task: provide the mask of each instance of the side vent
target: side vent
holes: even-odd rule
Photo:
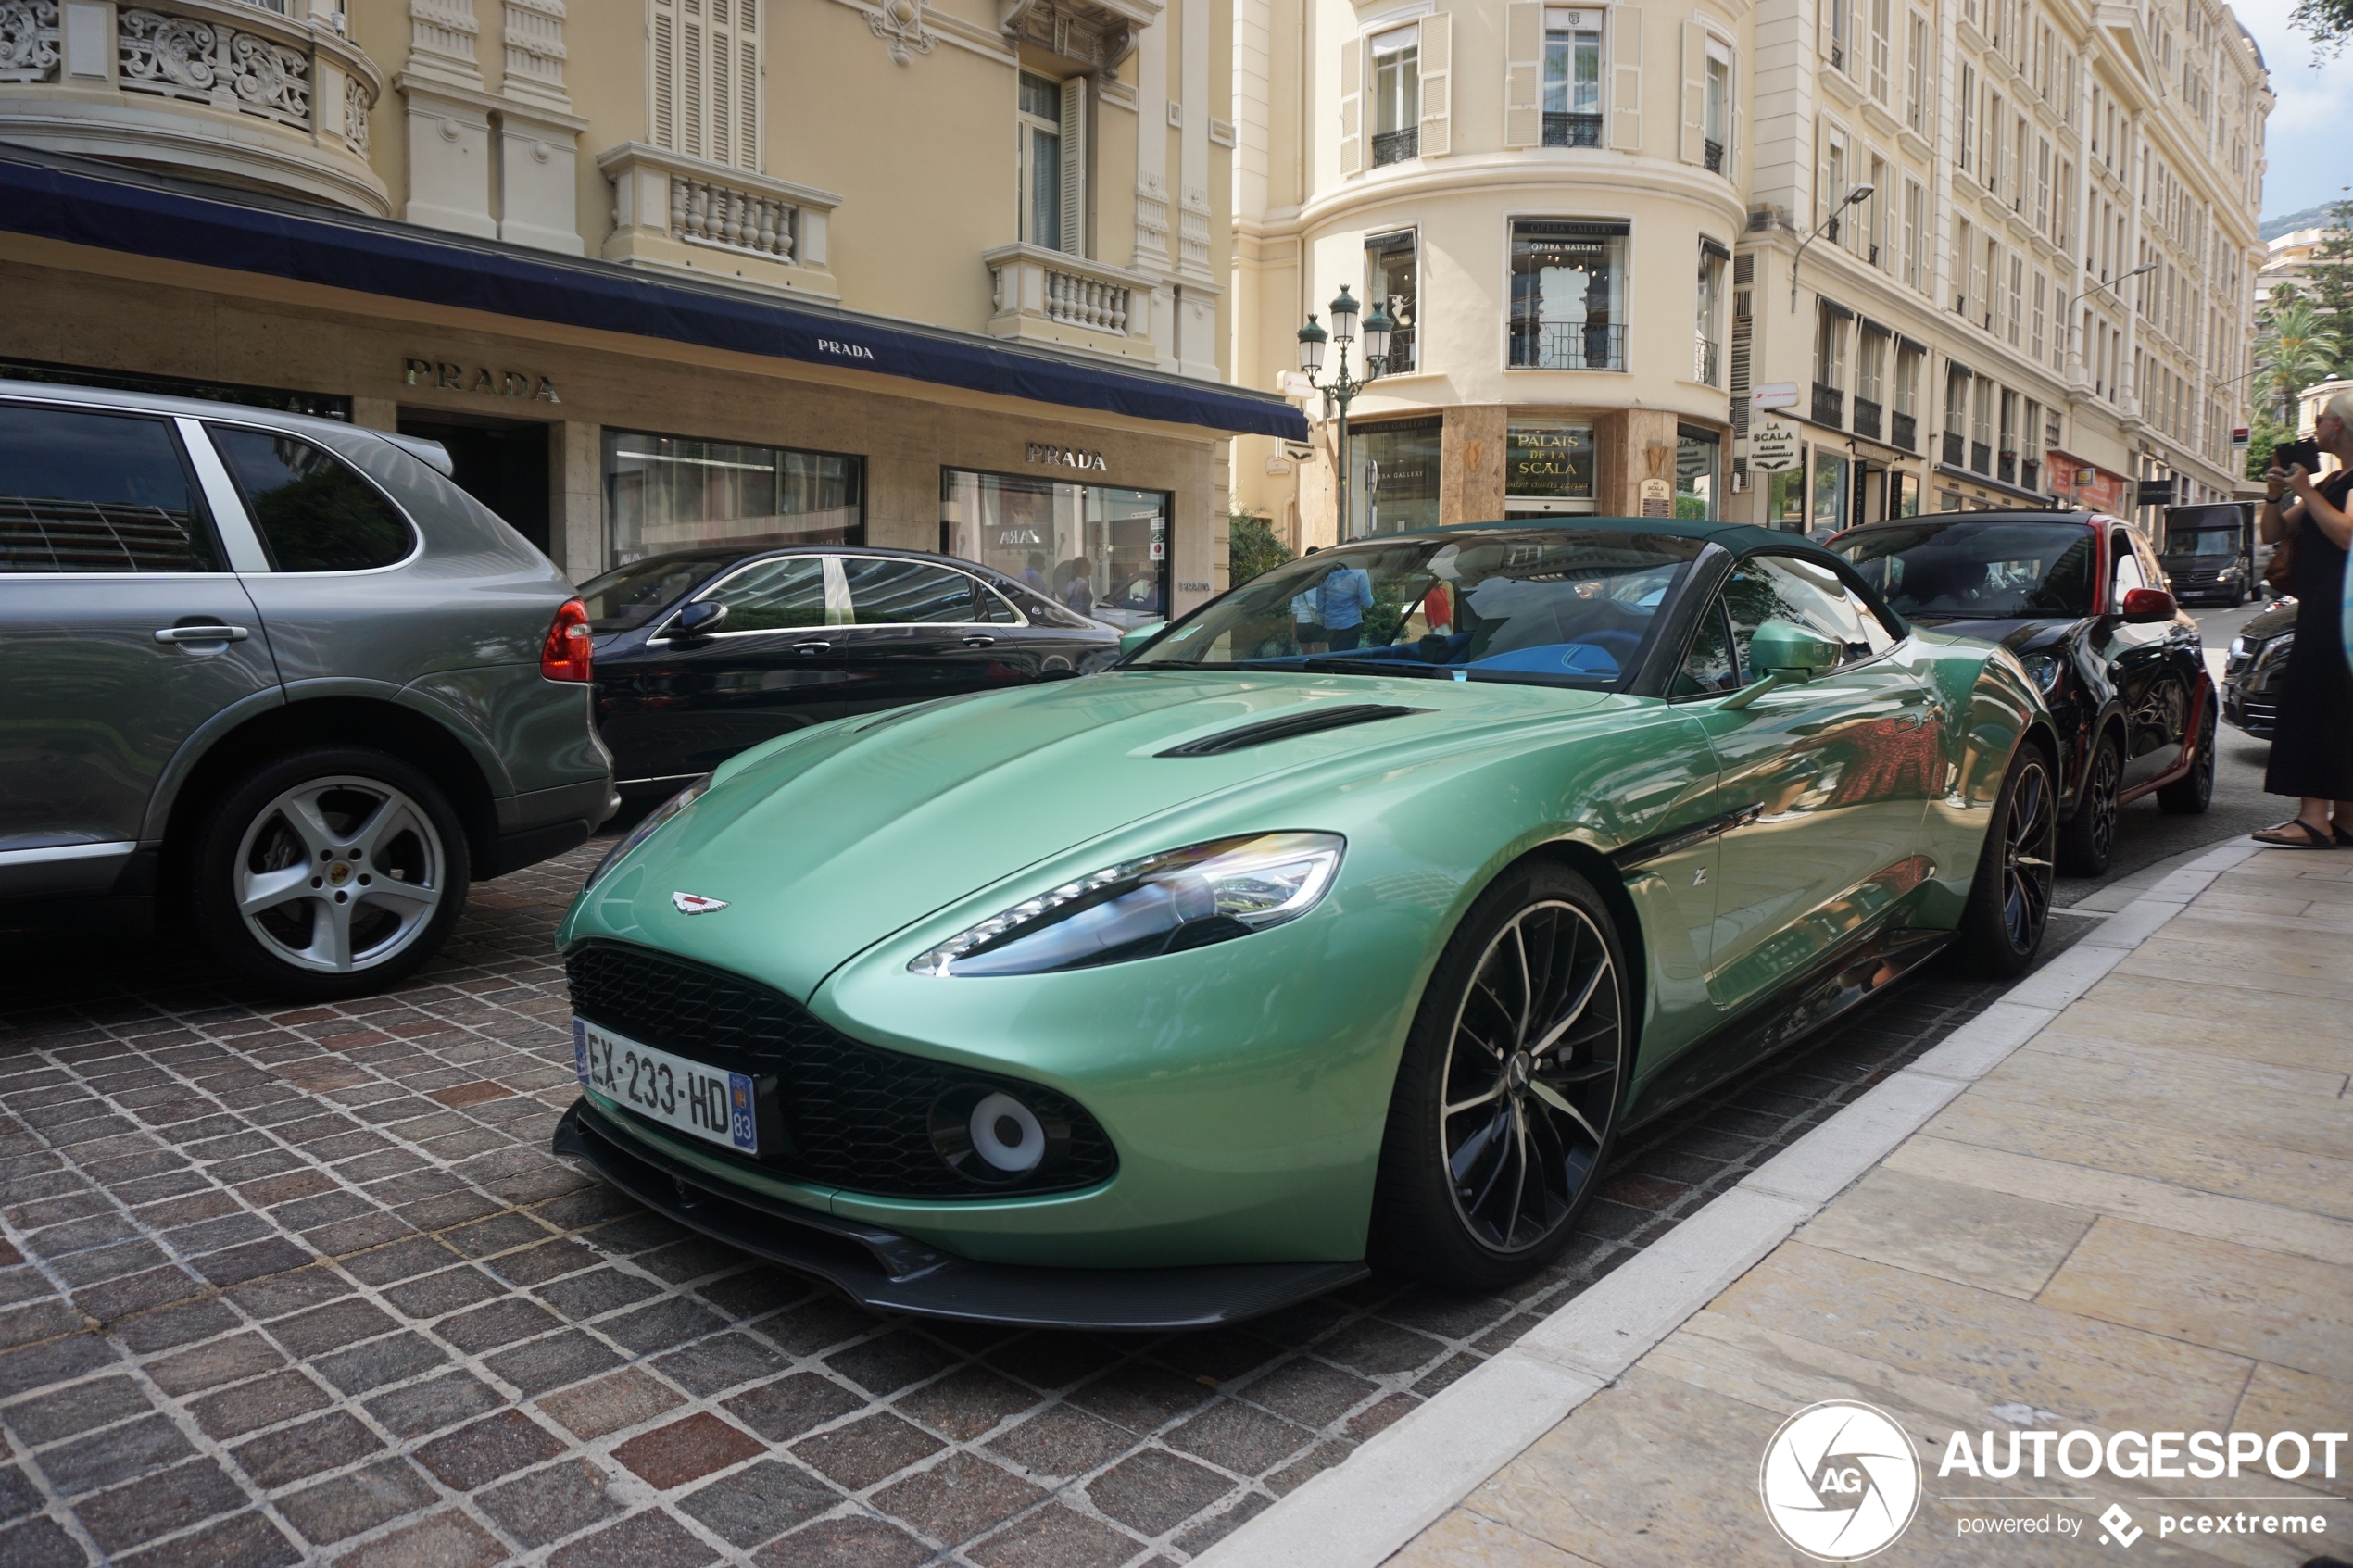
[[[1432,709],[1393,705],[1358,704],[1326,707],[1271,718],[1181,745],[1155,755],[1162,758],[1215,756],[1321,732],[1428,711]]]

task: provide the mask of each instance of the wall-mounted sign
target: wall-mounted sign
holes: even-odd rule
[[[1508,496],[1550,499],[1586,499],[1593,497],[1594,442],[1592,426],[1587,423],[1510,424],[1507,428],[1504,464],[1505,493]]]
[[[1099,450],[1075,449],[1050,444],[1031,442],[1026,445],[1026,461],[1032,464],[1108,472],[1108,465],[1104,454]]]
[[[1797,466],[1800,454],[1798,433],[1794,426],[1780,420],[1768,419],[1753,422],[1748,437],[1749,446],[1748,463],[1753,470],[1770,472],[1789,470]]]
[[[1757,408],[1794,408],[1799,400],[1798,384],[1793,382],[1761,384],[1754,388],[1752,394],[1752,405]]]
[[[2245,447],[2250,445],[2250,432],[2248,427],[2234,427],[2232,443],[2234,447]]]
[[[404,384],[465,393],[521,398],[557,404],[561,401],[548,377],[510,370],[495,371],[487,367],[468,367],[461,364],[410,357],[403,358]]]
[[[1673,486],[1671,482],[1663,478],[1645,478],[1640,482],[1640,515],[1646,517],[1671,517],[1673,513]]]
[[[1289,459],[1279,455],[1271,455],[1265,460],[1265,470],[1268,475],[1273,476],[1288,475],[1293,471],[1293,466]]]

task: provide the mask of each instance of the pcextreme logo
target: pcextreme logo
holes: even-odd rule
[[[1760,1467],[1758,1490],[1768,1520],[1789,1546],[1818,1561],[1847,1563],[1872,1556],[1894,1541],[1911,1522],[1922,1496],[1921,1469],[1910,1439],[1891,1417],[1877,1408],[1856,1401],[1826,1400],[1803,1409],[1784,1422],[1768,1443]]]

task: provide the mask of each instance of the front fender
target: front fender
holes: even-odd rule
[[[1980,853],[2006,778],[2019,746],[2032,738],[2044,745],[2055,769],[2064,766],[2060,734],[2042,696],[2013,655],[1997,646],[1988,651],[1973,671],[1957,659],[1940,671],[1946,686],[1947,768],[1943,786],[1931,797],[1925,827],[1938,871],[1924,924],[1957,924],[1976,874]]]

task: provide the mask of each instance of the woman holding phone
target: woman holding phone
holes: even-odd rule
[[[2296,636],[2279,698],[2272,748],[2264,785],[2266,792],[2299,797],[2299,812],[2289,821],[2252,834],[2260,843],[2295,849],[2326,849],[2353,845],[2353,674],[2339,631],[2348,546],[2353,544],[2353,391],[2338,393],[2323,403],[2309,449],[2281,448],[2264,477],[2267,494],[2259,520],[2261,539],[2292,552],[2285,591],[2299,600]],[[2316,481],[2317,452],[2334,454],[2340,467]]]

